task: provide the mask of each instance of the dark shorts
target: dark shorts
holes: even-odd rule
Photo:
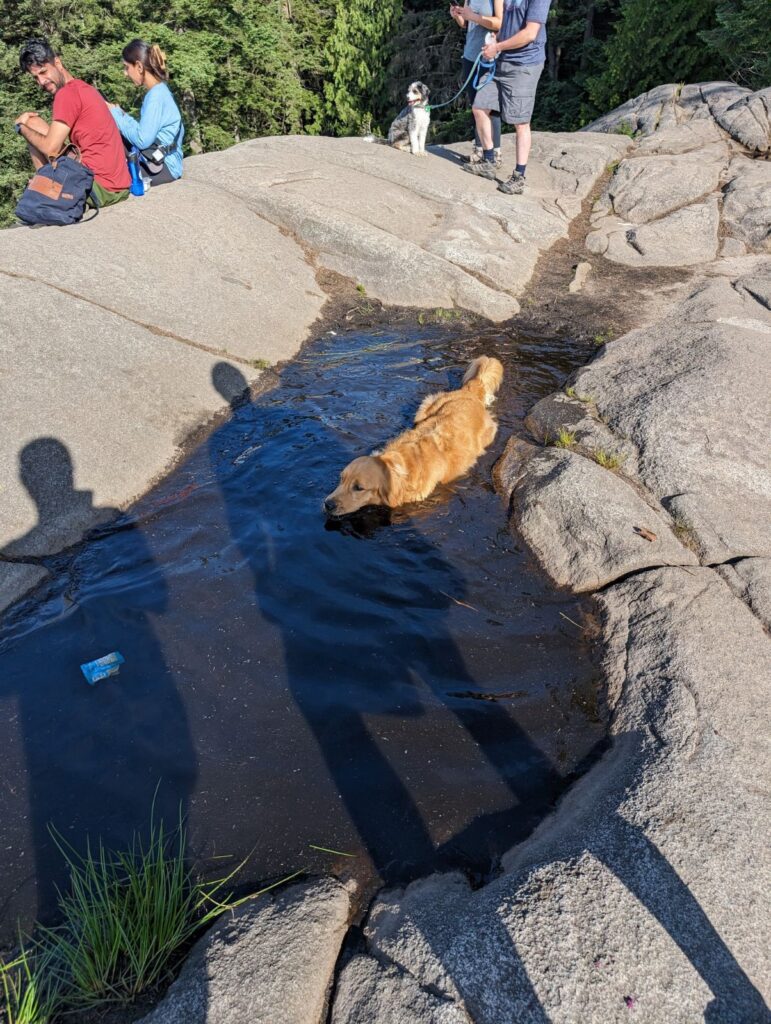
[[[508,124],[529,124],[532,116],[538,82],[544,65],[525,65],[499,59],[494,82],[489,83],[477,92],[473,104],[475,108],[486,110],[499,110],[503,121]]]

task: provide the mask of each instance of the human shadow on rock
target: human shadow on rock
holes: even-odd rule
[[[57,560],[56,572],[39,602],[28,602],[0,634],[0,700],[13,702],[17,714],[2,722],[5,785],[0,792],[0,817],[3,821],[6,852],[0,855],[5,877],[23,883],[19,866],[30,842],[33,848],[36,898],[23,885],[13,902],[18,916],[50,918],[55,912],[55,885],[67,885],[64,861],[48,830],[51,825],[80,853],[88,837],[111,848],[126,848],[134,831],[146,828],[153,804],[155,819],[173,828],[186,806],[196,778],[196,759],[184,706],[155,633],[153,617],[163,614],[167,600],[166,584],[139,527],[120,519],[118,509],[94,506],[92,492],[74,489],[72,458],[66,445],[56,438],[38,438],[20,452],[19,475],[37,509],[38,521],[29,532],[8,544],[0,554],[15,559],[42,548],[61,529],[60,516],[69,530],[73,523],[118,522]],[[117,650],[126,658],[119,675],[89,686],[79,665]]]

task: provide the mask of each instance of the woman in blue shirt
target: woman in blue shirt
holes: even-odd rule
[[[167,83],[168,77],[165,55],[159,46],[135,39],[122,50],[124,72],[134,85],[146,90],[140,113],[139,121],[123,111],[117,104],[110,104],[112,115],[125,141],[139,150],[143,176],[147,176],[153,186],[173,181],[181,177],[183,168],[182,147],[184,136],[184,128],[180,112]]]
[[[485,38],[489,31],[495,33],[501,28],[503,9],[503,0],[466,0],[465,7],[455,3],[450,6],[450,15],[459,27],[466,27],[466,37],[462,60],[462,81],[466,80],[477,57],[485,44]],[[493,112],[491,118],[493,125],[493,138],[496,166],[500,166],[501,160],[500,140],[501,136],[501,121],[499,113]],[[471,163],[483,160],[483,153],[475,123],[474,125],[474,145],[471,156]],[[472,106],[476,93],[472,79],[465,90]],[[487,81],[490,71],[480,68],[478,82]]]

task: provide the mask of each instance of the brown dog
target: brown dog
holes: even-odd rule
[[[474,360],[467,369],[460,390],[427,396],[415,415],[414,426],[387,444],[383,451],[354,459],[342,472],[338,487],[325,499],[324,506],[329,515],[340,516],[350,514],[366,506],[381,505],[394,507],[424,499],[441,483],[449,482],[466,472],[494,439],[498,425],[487,410],[502,383],[503,367],[496,358],[483,356]]]

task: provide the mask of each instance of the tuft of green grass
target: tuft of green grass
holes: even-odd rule
[[[633,138],[636,133],[630,122],[626,121],[622,121],[616,126],[615,133],[624,135]]]
[[[576,443],[576,433],[565,428],[560,428],[556,438],[552,443],[555,447],[566,449],[569,449],[574,447]]]
[[[458,321],[463,318],[463,311],[456,309],[451,309],[438,307],[430,312],[423,311],[419,312],[417,319],[420,326],[430,323],[446,323]]]
[[[612,174],[616,174],[615,173],[618,168],[620,164],[620,160],[617,159],[608,164],[606,170]]]
[[[575,399],[585,404],[590,404],[593,400],[592,395],[583,395],[577,393],[574,387],[568,386],[565,390],[566,396],[572,399]]]
[[[271,361],[263,358],[259,358],[250,361],[250,365],[256,369],[265,370],[270,369],[272,365]]]
[[[177,828],[168,834],[163,822],[150,821],[148,836],[143,840],[136,832],[129,849],[115,853],[107,851],[100,840],[95,850],[88,842],[85,854],[81,856],[53,829],[52,835],[66,861],[70,876],[70,890],[59,897],[59,908],[63,921],[55,928],[41,930],[42,940],[67,982],[66,1003],[73,1008],[84,1008],[110,1002],[127,1002],[159,981],[175,954],[197,931],[237,904],[221,892],[241,867],[222,878],[207,883],[194,875],[186,863],[186,833],[181,816]]]
[[[602,467],[610,470],[614,470],[620,467],[626,459],[626,455],[619,452],[610,452],[603,449],[598,449],[593,455],[595,461]]]
[[[612,340],[612,332],[608,330],[597,333],[593,338],[593,343],[596,347],[600,347],[608,342]]]
[[[364,286],[362,284],[358,283],[356,285],[356,290],[359,294],[364,295],[366,295],[366,291]]]
[[[27,944],[20,937],[19,952],[14,960],[7,962],[0,959],[0,981],[2,985],[2,1010],[5,1024],[49,1024],[53,1019],[60,1005],[60,981],[51,961],[50,951],[33,944]]]
[[[108,852],[101,840],[94,846],[87,841],[85,854],[79,854],[53,827],[49,830],[69,869],[69,888],[58,899],[60,922],[52,927],[40,927],[12,963],[0,965],[7,1024],[47,1024],[61,1014],[65,1017],[109,1004],[124,1004],[161,982],[182,951],[200,930],[225,912],[301,873],[296,873],[237,901],[226,890],[244,862],[222,877],[205,882],[187,865],[186,834],[181,813],[178,825],[170,831],[152,815],[145,838],[136,833],[127,850]]]

